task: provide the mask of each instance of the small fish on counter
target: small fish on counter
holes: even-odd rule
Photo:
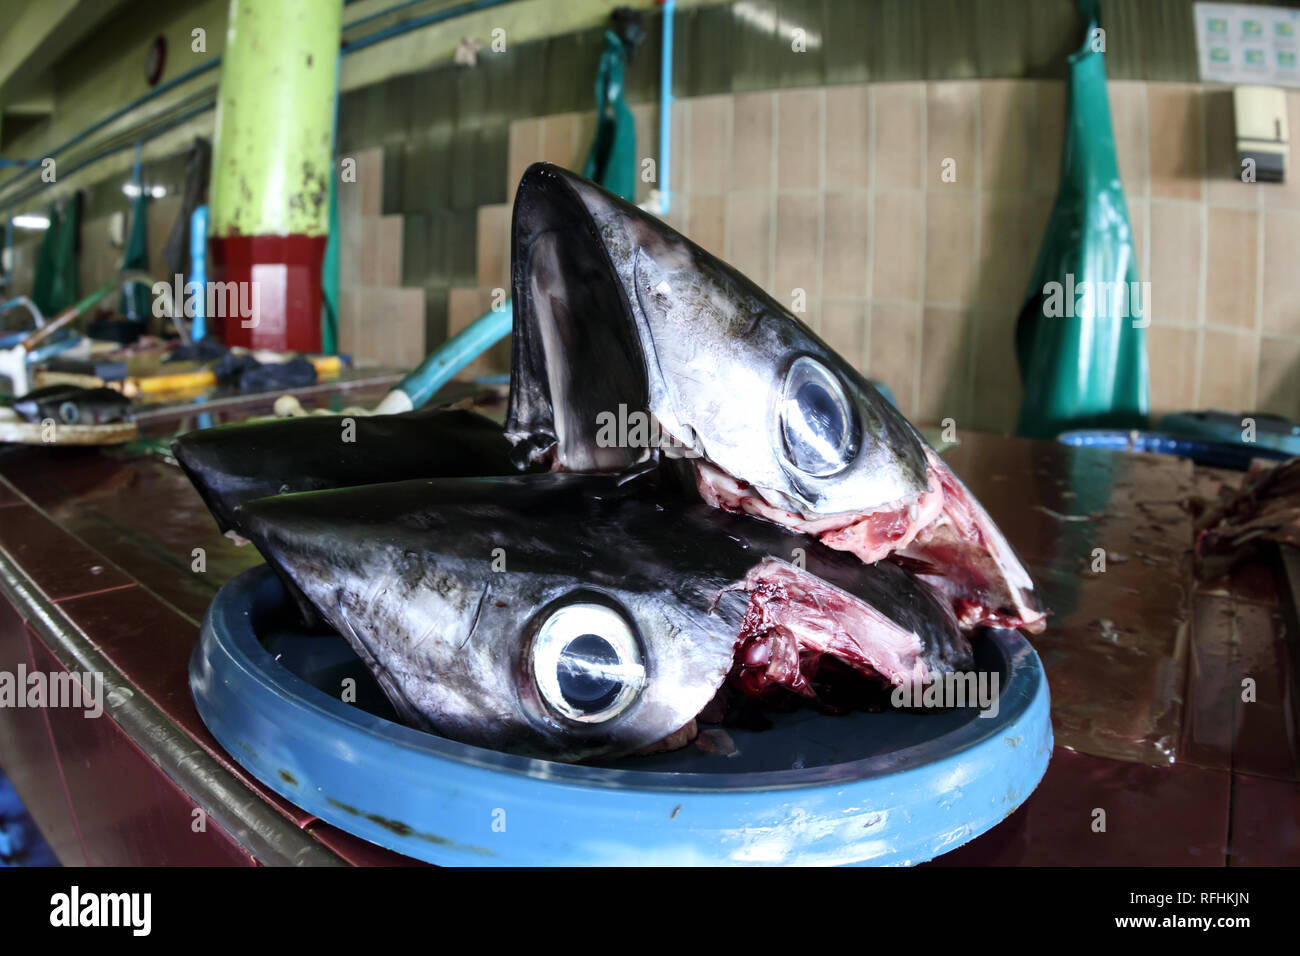
[[[11,407],[26,422],[38,424],[49,419],[64,425],[100,425],[132,421],[133,417],[131,401],[119,391],[108,387],[86,388],[71,385],[61,384],[38,388],[12,401]]]

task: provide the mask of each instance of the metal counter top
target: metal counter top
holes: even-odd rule
[[[1226,580],[1200,586],[1191,580],[1189,495],[1211,495],[1225,476],[1170,457],[1122,454],[968,432],[945,457],[995,518],[1030,567],[1052,612],[1046,633],[1033,639],[1051,682],[1057,750],[1042,784],[1025,805],[996,829],[938,863],[1115,864],[1300,863],[1300,762],[1295,730],[1294,637],[1290,646],[1272,568],[1250,565]],[[26,448],[0,452],[0,593],[0,668],[101,670],[106,674],[107,719],[91,720],[63,709],[0,711],[0,758],[61,860],[97,863],[398,863],[402,858],[357,840],[295,808],[248,777],[212,739],[193,708],[185,675],[202,615],[221,584],[261,559],[223,537],[178,467],[146,452]],[[157,437],[189,427],[195,408],[147,419],[147,431]],[[1257,700],[1244,704],[1239,690],[1245,677],[1253,678]],[[205,410],[243,418],[248,406]],[[1093,829],[1097,808],[1107,811],[1106,831]],[[364,404],[376,395],[347,394],[346,402]],[[207,830],[193,831],[200,810]]]

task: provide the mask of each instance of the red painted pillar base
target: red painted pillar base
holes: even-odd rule
[[[208,298],[216,302],[206,321],[226,345],[291,352],[317,353],[321,351],[322,266],[327,236],[296,235],[212,237],[209,241],[215,276],[223,285],[210,290]]]

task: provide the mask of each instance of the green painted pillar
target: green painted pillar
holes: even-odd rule
[[[214,300],[219,314],[213,323],[228,345],[310,352],[320,351],[321,264],[328,235],[336,69],[341,33],[342,0],[232,0],[219,88],[210,203],[210,244],[220,281],[241,283],[231,296],[228,285]]]

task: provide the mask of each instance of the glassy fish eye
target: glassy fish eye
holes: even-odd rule
[[[779,417],[784,454],[788,462],[801,472],[814,477],[827,476],[843,469],[856,454],[858,441],[856,416],[837,378],[818,361],[802,355],[792,365],[786,377]]]
[[[562,716],[579,722],[596,723],[609,720],[621,713],[635,700],[645,682],[645,667],[639,643],[629,623],[614,609],[601,604],[583,602],[565,605],[550,613],[538,630],[533,649],[533,666],[536,683],[547,706]]]

